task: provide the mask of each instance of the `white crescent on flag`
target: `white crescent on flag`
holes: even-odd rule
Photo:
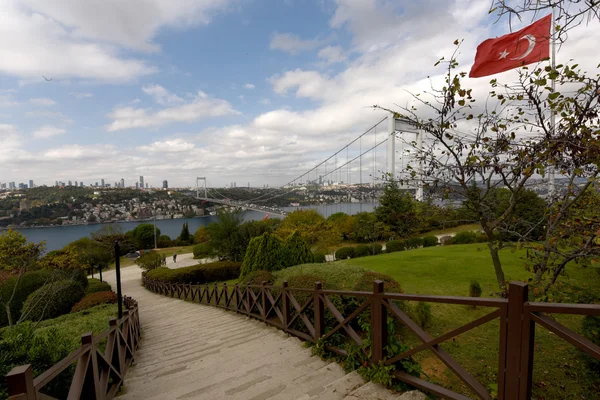
[[[519,38],[518,42],[524,39],[528,40],[529,44],[528,49],[521,56],[513,58],[510,59],[512,60],[519,60],[523,59],[529,55],[533,50],[535,48],[536,42],[536,37],[533,35],[529,34]]]

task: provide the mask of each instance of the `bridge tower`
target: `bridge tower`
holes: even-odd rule
[[[198,200],[199,196],[199,189],[200,189],[199,185],[199,181],[203,181],[204,183],[204,198],[206,199],[208,198],[207,191],[206,177],[197,177],[196,180],[196,197]]]
[[[388,133],[389,135],[387,143],[387,172],[391,179],[396,179],[396,139],[396,133],[406,134],[407,133],[416,135],[415,139],[416,147],[416,151],[419,157],[423,149],[424,131],[405,120],[398,118],[395,113],[390,113],[388,120]],[[416,193],[415,198],[421,202],[423,199],[423,184],[421,179],[419,179],[416,184]],[[422,168],[421,161],[419,161],[417,175],[421,178]],[[403,158],[405,154],[401,153],[400,157]]]

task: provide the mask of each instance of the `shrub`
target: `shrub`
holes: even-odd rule
[[[194,258],[206,258],[210,257],[214,254],[213,250],[211,246],[208,242],[204,242],[194,246],[193,251]]]
[[[0,327],[8,326],[8,319],[5,308],[5,303],[12,295],[14,288],[18,281],[18,285],[10,305],[11,314],[13,322],[16,322],[20,317],[23,304],[29,295],[56,277],[60,273],[54,273],[48,270],[28,271],[18,280],[17,277],[12,277],[4,282],[0,287],[0,305],[2,306],[0,310]]]
[[[452,244],[467,244],[476,243],[478,240],[478,236],[475,232],[467,231],[463,231],[465,232],[460,232],[458,233],[453,237]]]
[[[162,263],[163,256],[156,252],[151,251],[143,254],[134,261],[141,269],[148,271],[160,267]]]
[[[372,243],[367,245],[368,246],[370,255],[377,255],[382,253],[382,245],[378,243]]]
[[[405,243],[404,241],[400,240],[394,240],[386,243],[386,253],[390,253],[395,252],[402,251],[406,250]]]
[[[321,252],[316,252],[314,253],[313,254],[314,262],[317,263],[325,263],[326,261],[326,257],[325,253]]]
[[[72,271],[71,276],[72,279],[80,283],[81,286],[85,289],[88,285],[88,280],[86,271],[85,271],[81,269],[77,269]]]
[[[82,299],[74,305],[71,311],[73,313],[77,312],[102,304],[109,304],[117,302],[117,294],[109,290],[107,291],[95,292],[87,295]]]
[[[405,243],[406,249],[416,249],[421,247],[424,245],[424,241],[422,238],[418,237],[415,237],[407,239]]]
[[[262,235],[251,239],[246,250],[240,275],[244,276],[255,270],[263,270],[276,271],[282,269],[284,266],[283,256],[285,255],[284,246],[280,239],[271,233],[267,232]]]
[[[438,244],[438,238],[435,236],[427,236],[423,238],[423,247],[430,247],[437,246]]]
[[[487,243],[489,240],[488,236],[485,233],[481,232],[480,232],[477,237],[477,241],[480,243]]]
[[[85,290],[85,294],[87,295],[93,293],[99,292],[110,291],[112,290],[111,285],[104,281],[100,281],[99,279],[92,278],[88,280],[88,286]]]
[[[284,266],[287,267],[303,264],[312,263],[314,262],[314,257],[307,242],[302,237],[298,231],[296,231],[291,235],[289,236],[285,243],[284,253],[285,255]]]
[[[430,323],[433,317],[432,315],[431,308],[430,304],[421,301],[416,304],[412,313],[414,317],[422,328],[426,328]]]
[[[353,258],[363,257],[368,256],[371,254],[369,246],[365,244],[360,244],[354,248],[354,254]]]
[[[364,273],[364,269],[358,266],[348,265],[337,265],[334,267],[328,264],[305,264],[307,265],[294,266],[274,273],[276,280],[275,285],[278,286],[285,280],[289,281],[293,277],[299,275],[311,275],[316,276],[319,280],[342,290],[351,290]]]
[[[469,296],[472,297],[481,297],[482,291],[480,284],[476,281],[472,281],[469,286]]]
[[[368,271],[363,273],[359,280],[356,282],[352,288],[352,290],[357,291],[373,292],[373,282],[376,280],[380,280],[384,282],[384,291],[394,293],[402,293],[402,290],[400,284],[390,276],[382,273],[376,272]]]
[[[342,260],[355,257],[355,248],[353,247],[342,247],[335,252],[335,256],[336,260]]]
[[[453,237],[448,235],[449,236],[444,236],[440,238],[440,244],[443,245],[452,245],[453,243]]]
[[[157,244],[159,248],[165,248],[170,247],[173,245],[173,241],[171,239],[168,235],[160,235],[160,236],[157,241]]]
[[[176,283],[188,283],[201,284],[219,281],[223,281],[238,278],[240,274],[241,263],[230,261],[220,261],[212,263],[202,264],[176,269],[162,268],[158,268],[148,271],[146,276],[150,279]]]
[[[61,315],[69,313],[72,308],[84,295],[84,290],[79,282],[69,279],[59,281],[46,284],[29,295],[23,306],[22,311],[26,313],[26,320],[37,321],[57,317]]]
[[[274,275],[270,271],[262,270],[256,270],[258,271],[253,271],[243,278],[241,282],[244,285],[260,285],[264,282],[267,282],[268,285],[272,285],[274,283],[275,279]]]

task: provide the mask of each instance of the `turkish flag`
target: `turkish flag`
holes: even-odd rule
[[[493,39],[489,39],[483,42],[478,46],[474,64],[470,72],[469,77],[483,77],[516,68],[543,60],[550,57],[550,46],[551,14],[518,31]]]

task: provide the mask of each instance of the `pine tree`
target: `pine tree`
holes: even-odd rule
[[[253,238],[248,245],[242,266],[241,275],[244,276],[253,271],[260,270],[274,271],[279,270],[285,267],[284,263],[282,259],[284,254],[284,246],[280,239],[268,232],[261,236]]]
[[[189,243],[190,241],[190,235],[187,223],[184,223],[179,237],[180,242],[185,243]]]
[[[291,235],[290,235],[286,241],[284,251],[284,267],[287,267],[314,262],[314,256],[306,241],[305,241],[297,230]]]

